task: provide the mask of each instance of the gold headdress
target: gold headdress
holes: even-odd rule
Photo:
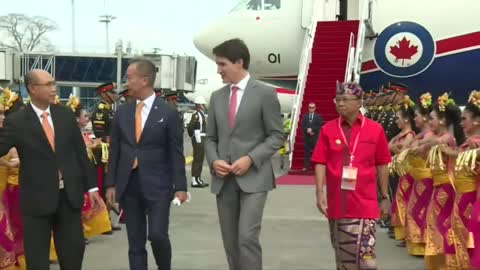
[[[405,95],[403,101],[401,103],[402,108],[405,109],[412,108],[416,105],[415,104],[410,98],[409,95]]]
[[[473,90],[470,95],[468,101],[468,103],[470,103],[480,109],[480,91],[474,90]]]
[[[427,109],[432,106],[432,95],[428,92],[423,94],[420,96],[420,102],[421,106],[425,109]]]
[[[60,99],[58,95],[57,96],[56,94],[55,99],[53,104],[60,104]]]
[[[72,94],[71,94],[67,103],[66,102],[66,106],[70,107],[74,112],[76,111],[80,104],[80,99]]]
[[[5,88],[1,94],[0,97],[0,104],[3,105],[4,109],[4,111],[7,111],[12,108],[15,103],[19,98],[18,94],[12,91],[8,88]]]
[[[455,105],[455,101],[449,97],[448,93],[444,93],[442,96],[438,97],[437,102],[438,108],[439,106],[439,111],[443,112],[445,111],[447,106],[450,105]]]

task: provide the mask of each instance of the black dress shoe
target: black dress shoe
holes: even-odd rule
[[[201,178],[196,178],[196,180],[194,181],[192,181],[191,186],[193,188],[203,188],[209,186],[209,184],[204,182]]]
[[[203,186],[204,187],[208,187],[209,185],[209,184],[204,182],[203,179],[199,178],[198,180]]]
[[[191,187],[194,188],[202,188],[206,187],[204,184],[198,183],[193,184],[195,183],[191,183]],[[207,185],[208,187],[208,184]]]

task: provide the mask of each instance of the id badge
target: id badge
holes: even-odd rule
[[[342,172],[342,176],[341,189],[344,190],[355,190],[356,187],[357,177],[358,168],[350,166],[344,166]]]

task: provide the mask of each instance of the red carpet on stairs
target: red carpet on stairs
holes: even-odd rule
[[[279,177],[276,181],[277,185],[315,185],[315,179],[313,175],[298,175],[286,174],[286,175]]]
[[[318,113],[322,115],[325,122],[334,119],[337,115],[333,101],[336,90],[336,81],[343,81],[345,76],[346,67],[350,37],[352,32],[354,35],[354,40],[356,41],[359,23],[359,21],[332,21],[328,22],[318,22],[312,52],[312,59],[309,68],[300,111],[300,118],[301,120],[308,109],[308,103],[312,102],[316,103]],[[288,174],[302,174],[304,158],[304,149],[302,129],[301,121],[297,127],[293,151],[291,170]]]

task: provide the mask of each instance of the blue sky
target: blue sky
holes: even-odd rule
[[[239,0],[104,0],[75,0],[76,14],[76,46],[78,52],[92,53],[105,53],[105,25],[99,22],[99,16],[107,13],[117,17],[110,25],[110,46],[112,51],[117,40],[121,38],[125,44],[130,41],[134,50],[151,52],[153,48],[161,48],[163,53],[176,53],[196,56],[199,63],[199,76],[205,76],[215,73],[215,66],[213,62],[199,53],[193,45],[193,37],[201,28],[216,19],[228,13]],[[36,15],[48,17],[58,23],[61,29],[48,35],[54,45],[61,51],[71,51],[71,0],[44,0],[40,1],[34,0],[0,0],[0,15],[5,15],[9,13],[21,13],[32,16]]]

